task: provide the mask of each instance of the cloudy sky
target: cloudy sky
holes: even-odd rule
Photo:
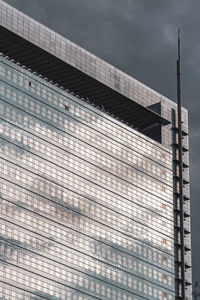
[[[182,37],[182,83],[183,105],[189,109],[190,119],[190,142],[191,150],[190,154],[191,176],[192,218],[193,264],[193,281],[200,281],[200,201],[199,197],[200,191],[199,173],[200,169],[200,57],[200,0],[194,0],[71,0],[3,0],[5,1],[81,46],[149,86],[173,100],[176,100],[176,56],[177,28],[181,27]]]

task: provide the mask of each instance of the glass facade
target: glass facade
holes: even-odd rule
[[[0,71],[2,81],[0,94],[1,174],[0,192],[1,196],[1,272],[0,299],[55,299],[121,299],[125,300],[140,299],[175,299],[173,196],[173,176],[171,151],[135,130],[125,125],[68,93],[58,88],[2,57]]]
[[[0,300],[37,300],[41,299],[58,300],[84,300],[88,299],[117,300],[129,300],[150,299],[157,300],[192,299],[190,207],[189,172],[188,111],[182,107],[182,154],[180,158],[178,136],[177,107],[175,103],[51,30],[0,0],[0,193]],[[180,174],[180,159],[183,169],[182,180]],[[133,120],[131,126],[126,125],[126,114],[128,121]],[[67,78],[60,82],[54,79],[62,77]],[[108,103],[109,115],[103,106]],[[116,111],[124,110],[123,114],[115,115]],[[155,124],[157,129],[150,130]]]

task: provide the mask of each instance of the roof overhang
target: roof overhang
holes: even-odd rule
[[[155,124],[168,125],[170,122],[162,117],[158,114],[119,93],[91,77],[69,64],[56,57],[10,31],[1,26],[0,27],[0,51],[4,54],[14,59],[22,64],[66,88],[84,98],[88,97],[90,101],[101,107],[102,105],[105,110],[111,113],[136,127],[140,130]]]

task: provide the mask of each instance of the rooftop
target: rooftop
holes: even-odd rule
[[[0,52],[31,69],[44,76],[84,98],[88,98],[90,101],[99,106],[103,106],[105,110],[111,113],[136,127],[141,131],[158,124],[166,125],[170,123],[167,119],[160,115],[161,110],[151,110],[148,106],[156,102],[161,105],[162,96],[131,77],[80,47],[14,8],[0,0]],[[151,103],[151,98],[155,100]]]

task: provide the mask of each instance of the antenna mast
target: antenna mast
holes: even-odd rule
[[[181,92],[181,52],[180,33],[180,29],[178,29],[178,49],[177,70],[177,104],[178,126],[178,139],[179,171],[179,178],[180,200],[180,221],[181,233],[180,231],[181,237],[181,276],[182,288],[181,286],[182,294],[182,299],[185,299],[185,262],[184,257],[185,253],[184,249],[184,217],[183,196],[183,162],[182,157],[183,153],[182,146],[182,114],[181,109],[182,105]]]

